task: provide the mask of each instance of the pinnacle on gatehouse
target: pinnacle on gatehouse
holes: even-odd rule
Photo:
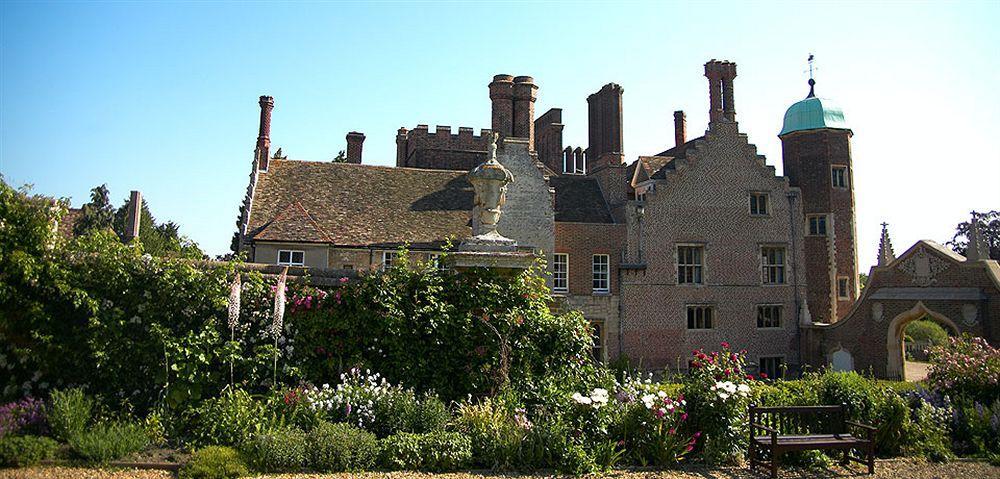
[[[978,216],[976,212],[972,212],[972,218],[968,234],[968,244],[966,254],[966,261],[972,262],[990,260],[989,253],[983,237],[980,232]]]
[[[882,225],[882,230],[877,259],[877,266],[885,266],[887,265],[896,258],[893,249],[887,228],[887,223],[883,222]]]

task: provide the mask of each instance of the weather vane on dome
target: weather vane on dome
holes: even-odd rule
[[[810,87],[810,90],[807,98],[811,98],[815,96],[814,91],[815,80],[814,79],[814,54],[810,53],[807,60],[809,67],[808,69],[809,77],[808,83]]]

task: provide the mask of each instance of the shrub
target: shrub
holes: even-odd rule
[[[525,464],[522,458],[518,458],[522,446],[533,426],[522,409],[509,406],[500,399],[486,398],[477,403],[464,403],[459,406],[455,420],[455,428],[470,438],[474,462],[476,466],[494,469],[508,469],[516,466],[529,467],[535,464]],[[509,409],[514,409],[513,415]]]
[[[74,436],[83,432],[91,418],[95,402],[90,398],[79,388],[52,391],[48,413],[48,422],[54,437],[67,442]]]
[[[736,352],[730,349],[729,343],[723,342],[721,350],[707,354],[701,350],[696,350],[691,361],[691,370],[685,381],[684,391],[691,419],[689,429],[702,434],[701,450],[703,458],[711,464],[736,462],[743,456],[748,434],[747,412],[754,382],[744,371],[745,351]]]
[[[470,462],[472,457],[471,442],[469,438],[459,433],[439,431],[425,434],[400,433],[387,437],[381,441],[380,450],[380,462],[383,467],[392,470],[424,470],[438,472],[453,471],[467,466]]]
[[[208,446],[194,452],[189,461],[179,472],[179,479],[235,479],[249,474],[248,468],[235,449],[223,446]]]
[[[76,434],[70,438],[69,443],[76,455],[88,462],[95,463],[104,463],[122,458],[130,454],[143,450],[148,444],[148,437],[146,431],[141,425],[122,421],[115,421],[98,424],[89,430]]]
[[[325,472],[340,472],[347,471],[351,472],[369,470],[373,467],[378,455],[378,444],[377,439],[373,434],[345,423],[329,423],[323,422],[308,434],[307,454],[310,468],[314,470]]]
[[[306,388],[302,392],[303,401],[322,412],[330,422],[346,422],[374,433],[379,437],[384,437],[400,432],[422,433],[442,429],[451,416],[447,408],[436,396],[428,395],[420,400],[413,390],[392,384],[379,374],[357,368],[353,368],[341,376],[342,382],[334,387],[325,384],[320,388]]]
[[[266,411],[264,404],[250,396],[244,389],[227,389],[220,397],[203,401],[198,408],[193,411],[193,427],[191,433],[191,443],[195,445],[215,445],[238,446],[256,434],[266,429],[269,416]]]
[[[40,433],[45,432],[46,421],[44,403],[40,400],[30,397],[26,397],[19,401],[6,404],[0,406],[0,439],[8,435],[28,433]]]
[[[932,364],[928,376],[928,381],[934,389],[951,396],[953,400],[964,399],[988,404],[1000,395],[1000,349],[990,346],[984,339],[967,335],[961,338],[949,338],[947,344],[929,349]]]
[[[581,475],[593,472],[598,469],[593,457],[583,446],[568,441],[561,452],[557,468],[559,472],[576,475]]]
[[[330,292],[323,300],[312,300],[313,307],[301,309],[291,316],[296,328],[294,359],[307,377],[315,381],[329,381],[353,366],[359,365],[388,374],[388,381],[424,391],[433,390],[447,401],[464,399],[469,394],[497,393],[506,384],[525,390],[533,389],[540,378],[559,372],[580,376],[589,362],[588,353],[591,342],[587,323],[577,311],[555,317],[548,308],[549,293],[537,268],[509,278],[489,270],[471,271],[458,275],[440,272],[433,268],[407,268],[404,254],[398,260],[405,265],[351,279]],[[503,343],[518,346],[509,349],[506,364],[500,357]]]
[[[30,436],[7,436],[0,439],[0,466],[9,467],[24,467],[34,465],[45,459],[51,459],[58,448],[58,443],[49,437]]]
[[[244,453],[248,460],[255,469],[265,472],[296,472],[301,470],[306,463],[306,434],[295,427],[279,427],[257,434],[244,445]]]

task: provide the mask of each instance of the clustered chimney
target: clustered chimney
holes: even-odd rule
[[[733,81],[736,75],[736,64],[728,61],[719,61],[713,59],[705,64],[705,75],[709,80],[710,108],[710,123],[721,121],[735,121],[735,111]]]
[[[686,142],[686,117],[683,111],[678,110],[674,112],[675,146],[680,146]]]
[[[512,137],[528,139],[529,151],[535,151],[534,139],[534,104],[537,98],[537,87],[530,76],[521,76],[515,77],[505,74],[495,75],[489,86],[490,97],[492,104],[492,129],[499,134],[500,138]]]
[[[623,90],[621,86],[613,83],[605,84],[598,92],[588,96],[588,144],[587,157],[592,160],[598,160],[606,153],[623,153],[622,108],[622,98]]]
[[[351,130],[346,136],[347,146],[346,158],[348,163],[360,164],[362,161],[362,153],[363,143],[365,139],[365,134]]]
[[[130,198],[126,212],[124,242],[130,242],[139,237],[141,219],[142,203],[142,199],[141,192],[133,190],[130,194]]]
[[[256,150],[258,169],[263,171],[267,171],[270,157],[269,149],[270,145],[270,140],[269,136],[270,132],[271,112],[274,106],[274,99],[270,96],[260,96],[259,100],[260,110],[259,135],[257,141]]]

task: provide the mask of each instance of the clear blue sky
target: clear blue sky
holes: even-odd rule
[[[532,75],[540,87],[536,113],[563,107],[566,144],[586,146],[586,96],[608,81],[624,86],[625,148],[629,161],[672,145],[672,111],[687,110],[690,136],[699,135],[707,123],[707,87],[702,65],[710,58],[733,60],[739,65],[735,97],[740,127],[780,171],[780,144],[776,137],[786,107],[806,94],[806,56],[817,55],[817,94],[841,102],[852,128],[861,271],[874,261],[880,221],[889,221],[898,252],[921,237],[945,241],[970,209],[1000,209],[1000,150],[995,139],[1000,128],[1000,28],[1000,2],[926,3],[823,2],[819,3],[533,3],[334,3],[2,2],[0,17],[0,170],[10,184],[32,183],[38,192],[71,198],[75,207],[86,201],[89,188],[107,182],[117,205],[134,189],[141,189],[158,219],[175,221],[210,254],[226,252],[247,182],[257,128],[259,94],[276,97],[271,143],[294,159],[327,160],[345,147],[345,134],[352,129],[365,132],[365,163],[394,164],[395,129],[420,123],[483,128],[491,126],[486,85],[495,73]]]

